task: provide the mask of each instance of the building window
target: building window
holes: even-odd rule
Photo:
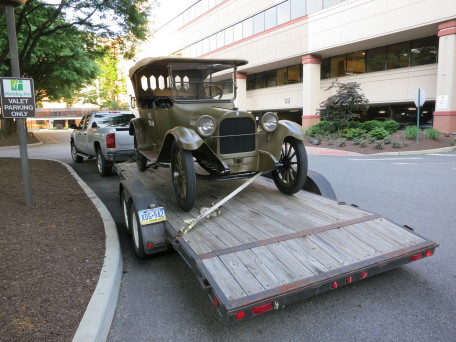
[[[306,13],[306,0],[290,0],[291,16],[291,20],[304,16]]]
[[[263,72],[261,73],[257,73],[255,77],[255,89],[258,89],[265,88],[265,73]]]
[[[242,37],[245,38],[249,37],[253,35],[253,18],[246,19],[248,20],[243,21],[242,25],[243,33]]]
[[[424,38],[420,39],[411,41],[411,65],[414,66],[437,63],[438,47],[437,49],[438,43],[438,36],[432,36]]]
[[[331,77],[331,78],[335,78],[345,76],[345,55],[341,56],[333,57],[330,59]]]
[[[298,83],[302,82],[301,77],[301,65],[295,65],[293,66],[289,66],[287,69],[287,84],[291,84]]]
[[[253,17],[253,34],[257,34],[264,31],[265,29],[265,14],[266,13],[262,12]]]
[[[372,49],[366,51],[366,72],[370,72],[383,71],[386,69],[386,47],[381,47]]]
[[[322,9],[323,7],[323,5],[322,0],[311,0],[307,2],[307,13],[309,14]]]
[[[270,70],[263,72],[248,75],[247,80],[247,90],[250,90],[266,88],[289,84],[302,83],[302,65],[293,65],[287,67],[276,69]]]
[[[363,51],[359,51],[361,52],[357,52],[351,53],[346,55],[346,75],[355,75],[360,74],[365,72],[365,52]]]
[[[267,30],[277,26],[277,7],[273,7],[265,11],[265,30]]]
[[[273,87],[277,86],[277,70],[270,70],[265,72],[265,79],[266,87]]]
[[[286,22],[290,21],[290,1],[286,1],[278,5],[277,6],[277,24],[280,25]]]
[[[386,69],[393,69],[407,67],[410,65],[410,41],[391,45],[387,47]]]

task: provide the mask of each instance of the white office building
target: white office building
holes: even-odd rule
[[[281,118],[290,119],[308,126],[319,121],[316,111],[322,101],[333,93],[326,90],[336,78],[341,82],[358,82],[370,103],[367,119],[393,119],[404,124],[416,124],[417,109],[413,101],[418,89],[422,89],[426,100],[421,110],[420,124],[430,125],[444,133],[456,132],[456,0],[274,0],[222,0],[176,1],[166,0],[156,12],[155,35],[137,58],[165,55],[194,57],[247,59],[250,63],[240,69],[237,75],[237,106],[253,112],[276,111]]]

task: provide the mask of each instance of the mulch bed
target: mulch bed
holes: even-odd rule
[[[34,206],[25,206],[22,172],[19,158],[0,158],[0,278],[0,341],[69,341],[73,337],[97,283],[103,261],[105,249],[105,237],[103,223],[98,212],[93,204],[64,166],[57,162],[41,160],[30,160],[31,180]]]
[[[436,149],[446,147],[456,146],[456,136],[450,135],[442,135],[436,140],[427,139],[423,134],[420,138],[417,145],[416,140],[410,140],[405,138],[402,131],[398,131],[391,136],[391,143],[383,145],[381,149],[377,149],[374,143],[368,143],[366,147],[362,147],[359,145],[354,145],[353,142],[344,138],[332,139],[332,143],[331,145],[328,139],[322,139],[319,145],[315,145],[310,141],[305,141],[305,146],[315,146],[358,153],[365,154],[374,154],[386,152],[399,152]],[[341,140],[345,140],[345,146],[338,146]],[[401,146],[398,148],[394,148],[393,145],[394,142]],[[382,143],[382,140],[378,141]]]

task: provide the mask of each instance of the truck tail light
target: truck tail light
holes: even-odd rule
[[[113,133],[111,133],[106,136],[106,147],[109,148],[116,148],[115,134]]]

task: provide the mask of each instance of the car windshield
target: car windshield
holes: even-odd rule
[[[111,113],[100,113],[94,115],[94,122],[96,122],[97,126],[101,128],[114,127],[128,127],[131,120],[135,117],[134,114],[128,113],[115,113],[117,114]]]
[[[225,63],[171,63],[170,67],[172,90],[172,97],[177,101],[198,101],[202,102],[213,101],[233,101],[235,96],[233,81],[231,74],[234,70],[234,65]],[[227,76],[226,72],[222,74],[221,71],[232,70]],[[225,76],[220,76],[224,74]]]

